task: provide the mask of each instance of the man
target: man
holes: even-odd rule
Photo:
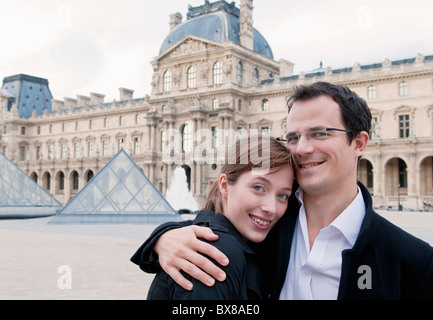
[[[296,178],[300,188],[291,199],[287,212],[265,242],[256,248],[258,259],[263,262],[261,268],[267,279],[269,299],[433,299],[433,247],[403,231],[380,216],[372,208],[372,199],[368,191],[361,183],[357,183],[357,164],[368,143],[371,118],[371,114],[365,101],[347,88],[319,81],[311,85],[299,87],[289,101],[289,111],[287,119],[287,145],[295,157],[297,163]],[[214,283],[213,277],[219,280],[225,279],[222,270],[227,263],[226,258],[208,243],[198,240],[195,236],[211,241],[215,239],[206,229],[192,228],[182,228],[165,232],[181,225],[169,224],[158,229],[132,259],[145,270],[150,270],[156,258],[151,249],[155,243],[160,265],[178,283],[185,288],[193,289],[179,270],[183,271],[209,285]],[[215,265],[198,252],[214,259],[220,266]]]

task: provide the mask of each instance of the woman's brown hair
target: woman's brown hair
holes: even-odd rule
[[[231,185],[235,184],[241,174],[254,169],[265,169],[274,170],[288,165],[293,167],[294,161],[290,152],[283,144],[274,138],[269,136],[255,135],[250,135],[240,138],[238,138],[234,144],[230,146],[226,155],[226,159],[225,163],[221,169],[220,175],[224,173],[227,177],[227,182]],[[218,179],[209,187],[208,195],[205,203],[204,210],[222,214],[223,210],[222,198],[219,188],[219,181]]]

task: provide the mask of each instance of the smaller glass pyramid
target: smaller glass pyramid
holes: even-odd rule
[[[158,223],[170,220],[170,221],[177,220],[180,216],[170,205],[162,195],[149,180],[143,172],[127,154],[122,148],[86,185],[49,223]]]
[[[37,217],[54,215],[62,206],[61,204],[5,156],[0,152],[0,218],[16,218]]]

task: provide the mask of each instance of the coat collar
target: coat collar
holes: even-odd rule
[[[231,234],[235,239],[241,246],[245,252],[250,254],[254,254],[254,252],[247,243],[243,239],[241,235],[229,220],[223,215],[208,211],[199,211],[194,221],[195,225],[205,226],[210,228],[215,231],[218,231],[226,233]]]

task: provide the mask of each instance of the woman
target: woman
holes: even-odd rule
[[[257,136],[238,139],[229,151],[226,163],[222,168],[218,180],[214,182],[210,189],[203,211],[199,211],[193,224],[210,227],[219,237],[213,244],[227,256],[230,261],[228,267],[223,268],[227,275],[226,281],[217,283],[212,287],[208,287],[184,274],[193,284],[193,291],[185,290],[174,282],[163,270],[158,273],[152,283],[148,293],[148,299],[157,300],[173,300],[224,299],[233,300],[262,299],[263,284],[262,277],[254,261],[254,252],[247,243],[252,242],[257,243],[264,240],[269,232],[286,211],[289,197],[292,191],[294,176],[293,163],[291,155],[284,145],[275,139],[267,136]],[[230,161],[230,155],[235,155],[234,161]],[[135,256],[141,255],[139,249]],[[260,161],[257,161],[260,154]]]

